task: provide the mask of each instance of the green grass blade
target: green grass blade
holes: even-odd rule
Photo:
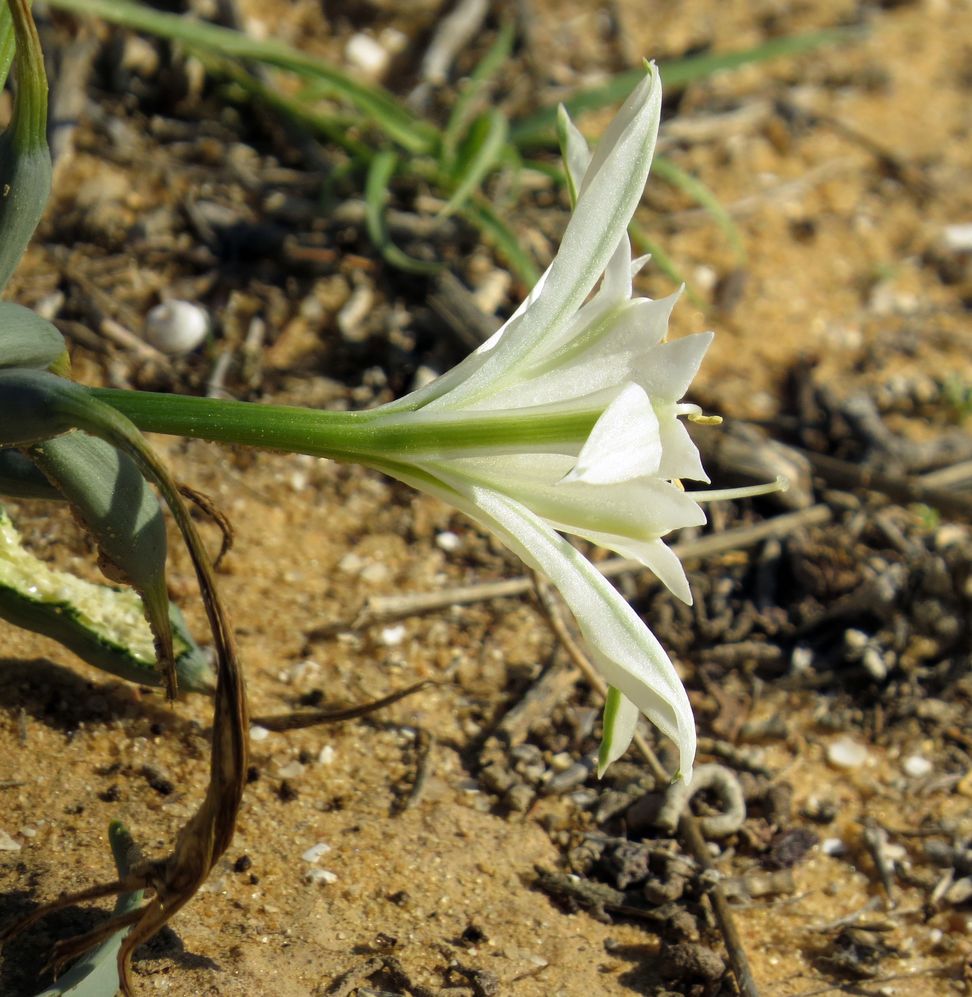
[[[470,122],[475,116],[480,97],[489,81],[501,67],[511,53],[516,30],[512,22],[506,21],[502,26],[490,48],[477,65],[465,86],[461,89],[451,112],[443,134],[442,147],[442,165],[447,172],[452,172],[456,153],[464,133]]]
[[[679,167],[666,157],[656,156],[652,164],[652,173],[655,177],[660,178],[686,193],[711,215],[725,234],[739,265],[745,264],[746,253],[741,234],[737,226],[725,208],[711,190],[695,177]]]
[[[830,29],[775,39],[750,48],[731,52],[706,54],[666,62],[660,66],[660,74],[666,91],[672,92],[698,79],[746,65],[804,53],[820,46],[836,44],[858,37],[859,32],[851,29]],[[643,76],[643,69],[634,69],[617,75],[603,85],[578,92],[563,102],[572,117],[621,102]],[[550,106],[522,118],[511,125],[510,140],[521,149],[555,143],[556,107]]]
[[[472,198],[461,207],[460,214],[492,242],[521,282],[527,287],[532,287],[539,278],[539,273],[532,259],[525,253],[511,229],[501,220],[490,205],[480,198]]]
[[[458,172],[455,189],[447,203],[439,213],[439,218],[446,218],[455,212],[478,188],[487,174],[502,159],[506,147],[508,131],[508,121],[501,111],[494,109],[479,119],[471,131],[468,142],[469,150]]]
[[[366,224],[370,239],[390,265],[407,272],[423,275],[431,275],[442,269],[440,264],[419,260],[409,256],[392,242],[386,224],[384,211],[388,196],[388,187],[398,165],[397,155],[389,151],[383,151],[374,156],[368,171],[365,190]]]
[[[415,117],[387,91],[360,82],[320,59],[309,56],[275,39],[256,40],[240,32],[181,16],[158,11],[124,0],[51,0],[51,6],[89,16],[96,16],[117,25],[145,32],[192,46],[208,49],[224,57],[252,60],[317,80],[334,95],[349,102],[403,148],[413,153],[430,152],[437,143],[438,137],[435,129]]]
[[[314,107],[307,101],[281,93],[246,70],[242,64],[213,54],[207,51],[196,50],[207,71],[222,77],[238,87],[246,96],[272,110],[287,116],[298,126],[317,138],[325,140],[345,150],[357,158],[367,162],[374,150],[354,137],[346,116],[327,114]]]

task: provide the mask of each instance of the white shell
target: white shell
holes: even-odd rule
[[[389,52],[375,39],[365,33],[357,33],[350,38],[345,49],[345,56],[350,63],[370,76],[374,78],[380,77],[388,67],[390,56]]]
[[[197,348],[205,340],[210,328],[209,314],[199,305],[184,300],[167,300],[152,308],[146,316],[144,338],[149,344],[164,353],[172,355],[187,353]]]
[[[843,769],[850,769],[859,767],[865,764],[868,758],[868,750],[864,745],[845,736],[840,738],[828,745],[826,750],[827,760],[832,766]]]
[[[907,776],[914,778],[921,778],[930,774],[933,769],[933,763],[922,755],[914,754],[905,758],[902,768]]]

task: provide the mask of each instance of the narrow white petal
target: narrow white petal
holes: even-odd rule
[[[657,103],[657,115],[660,119],[661,89],[657,68],[652,64],[645,66],[646,74],[625,101],[615,117],[611,121],[597,145],[582,186],[582,192],[592,183],[594,178],[619,146],[623,144],[626,136],[646,107],[652,107]]]
[[[598,778],[602,777],[609,765],[620,758],[624,754],[631,742],[636,730],[639,713],[637,706],[621,693],[612,687],[609,692],[604,708],[602,738],[598,758]]]
[[[501,340],[520,320],[533,303],[541,295],[550,270],[549,266],[527,296],[520,304],[516,310],[492,336],[461,362],[425,386],[381,407],[381,411],[391,413],[416,410],[426,407],[447,407],[450,401],[449,392],[472,376],[486,362]]]
[[[548,353],[550,341],[580,308],[613,256],[642,195],[655,144],[660,110],[661,91],[657,73],[653,69],[636,89],[604,136],[586,173],[580,198],[566,229],[559,250],[546,275],[543,290],[516,321],[511,322],[484,364],[462,383],[452,389],[450,404],[465,405],[489,394],[491,389],[529,357]]]
[[[654,636],[610,583],[578,552],[520,504],[490,491],[476,490],[470,495],[473,509],[465,509],[500,537],[521,559],[547,576],[561,593],[576,619],[594,660],[608,682],[633,702],[644,715],[679,747],[681,773],[689,780],[695,752],[695,731],[690,702],[670,660]]]
[[[662,447],[662,456],[657,473],[660,477],[671,480],[678,479],[688,479],[706,482],[710,480],[703,468],[698,450],[683,423],[673,416],[667,417],[661,414],[659,418]]]
[[[668,343],[662,343],[654,348],[646,359],[639,381],[651,397],[674,401],[680,400],[688,389],[714,336],[712,332],[696,333]]]
[[[696,735],[691,706],[681,682],[667,654],[649,629],[608,581],[579,552],[519,502],[488,489],[473,487],[459,491],[445,482],[407,467],[385,465],[383,469],[416,488],[440,497],[489,529],[528,565],[546,576],[558,589],[578,623],[592,658],[608,683],[626,696],[660,731],[674,741],[679,751],[681,774],[689,780],[696,749]]]
[[[424,465],[434,475],[464,490],[478,485],[512,495],[560,531],[583,536],[610,535],[629,540],[653,540],[675,529],[705,524],[705,513],[694,499],[670,483],[650,477],[615,483],[598,485],[563,480],[575,462],[568,456],[546,453],[456,459],[440,464],[428,463]]]
[[[608,302],[617,302],[626,301],[632,297],[632,279],[631,246],[626,232],[619,242],[618,246],[606,267],[599,292]]]
[[[644,565],[678,598],[690,606],[693,602],[690,587],[682,564],[677,556],[662,539],[658,538],[644,541],[633,540],[615,535],[588,532],[581,535],[586,539],[623,557],[635,559]]]
[[[576,204],[583,178],[591,160],[591,153],[585,138],[572,122],[564,106],[559,105],[557,115],[557,127],[562,159],[564,163],[572,205]]]
[[[627,379],[623,373],[630,370],[638,375],[636,379],[642,383],[645,379],[645,371],[650,368],[668,330],[668,323],[677,295],[657,300],[638,298],[625,301],[608,299],[602,290],[573,317],[566,328],[552,339],[547,353],[518,369],[522,378],[533,380],[543,373],[568,368],[577,368],[579,382],[583,384],[588,380],[582,373],[592,363],[603,357],[618,357],[617,364],[624,363],[613,383],[617,385]],[[664,391],[659,397],[670,398]]]
[[[659,423],[648,397],[641,387],[635,384],[627,384],[601,415],[580,452],[577,463],[564,480],[568,482],[586,482],[592,484],[607,484],[655,474],[658,469],[662,455],[662,442],[659,430]]]
[[[667,331],[668,318],[675,296],[656,301],[640,298],[611,306],[598,297],[585,305],[557,338],[559,346],[530,364],[521,365],[493,386],[489,393],[461,408],[481,411],[525,408],[562,401],[566,402],[613,389],[627,381],[642,383],[655,347]],[[454,396],[446,395],[427,408],[440,410],[451,408]]]

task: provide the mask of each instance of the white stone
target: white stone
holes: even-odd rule
[[[353,552],[350,552],[342,558],[338,564],[338,569],[343,572],[349,574],[357,574],[365,567],[366,563],[361,556]]]
[[[363,581],[372,585],[378,585],[386,581],[390,576],[390,569],[384,563],[378,562],[374,562],[369,564],[361,571],[360,576]]]
[[[903,763],[903,768],[906,775],[913,778],[920,778],[926,776],[932,771],[933,765],[929,760],[917,753],[906,758]]]
[[[403,624],[397,624],[397,625],[386,627],[381,630],[380,635],[381,642],[386,646],[398,646],[403,640],[407,631]]]
[[[0,830],[0,851],[5,851],[12,852],[21,850],[21,845],[8,833],[6,831]]]
[[[144,340],[163,353],[174,355],[187,353],[197,348],[205,340],[210,328],[209,314],[200,305],[180,300],[169,300],[161,303],[150,310],[145,321]]]
[[[303,861],[313,863],[323,856],[327,854],[332,850],[332,846],[324,842],[318,842],[306,850],[301,857]]]
[[[945,226],[942,234],[945,247],[954,252],[972,252],[972,223],[960,223]]]
[[[444,531],[437,534],[435,538],[436,545],[442,550],[448,553],[452,553],[456,551],[460,548],[462,542],[460,537],[452,531]]]
[[[345,49],[345,55],[349,63],[355,66],[372,77],[380,77],[388,66],[389,58],[389,53],[380,43],[370,36],[359,32],[350,38]]]
[[[866,747],[848,737],[841,737],[828,745],[826,750],[827,760],[830,764],[838,768],[849,769],[856,768],[864,765],[868,758],[868,752]]]
[[[314,867],[312,867],[304,871],[304,880],[309,883],[322,885],[331,884],[337,881],[337,875],[331,871]]]

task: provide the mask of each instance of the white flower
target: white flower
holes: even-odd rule
[[[690,703],[670,659],[642,620],[593,566],[559,534],[568,532],[645,563],[680,599],[692,600],[682,566],[661,538],[672,529],[704,523],[702,508],[677,484],[681,478],[708,480],[680,416],[698,414],[697,407],[680,403],[712,338],[708,332],[665,343],[669,315],[677,295],[658,301],[632,296],[632,278],[644,261],[633,262],[626,230],[646,183],[659,122],[661,94],[657,71],[648,66],[645,77],[622,107],[593,154],[562,111],[561,122],[569,179],[577,201],[556,258],[512,318],[479,350],[431,384],[370,414],[387,443],[380,459],[368,461],[416,487],[444,498],[493,532],[524,561],[553,581],[576,617],[596,664],[616,691],[606,711],[600,770],[628,747],[640,711],[678,745],[682,776],[690,776],[697,741]]]

